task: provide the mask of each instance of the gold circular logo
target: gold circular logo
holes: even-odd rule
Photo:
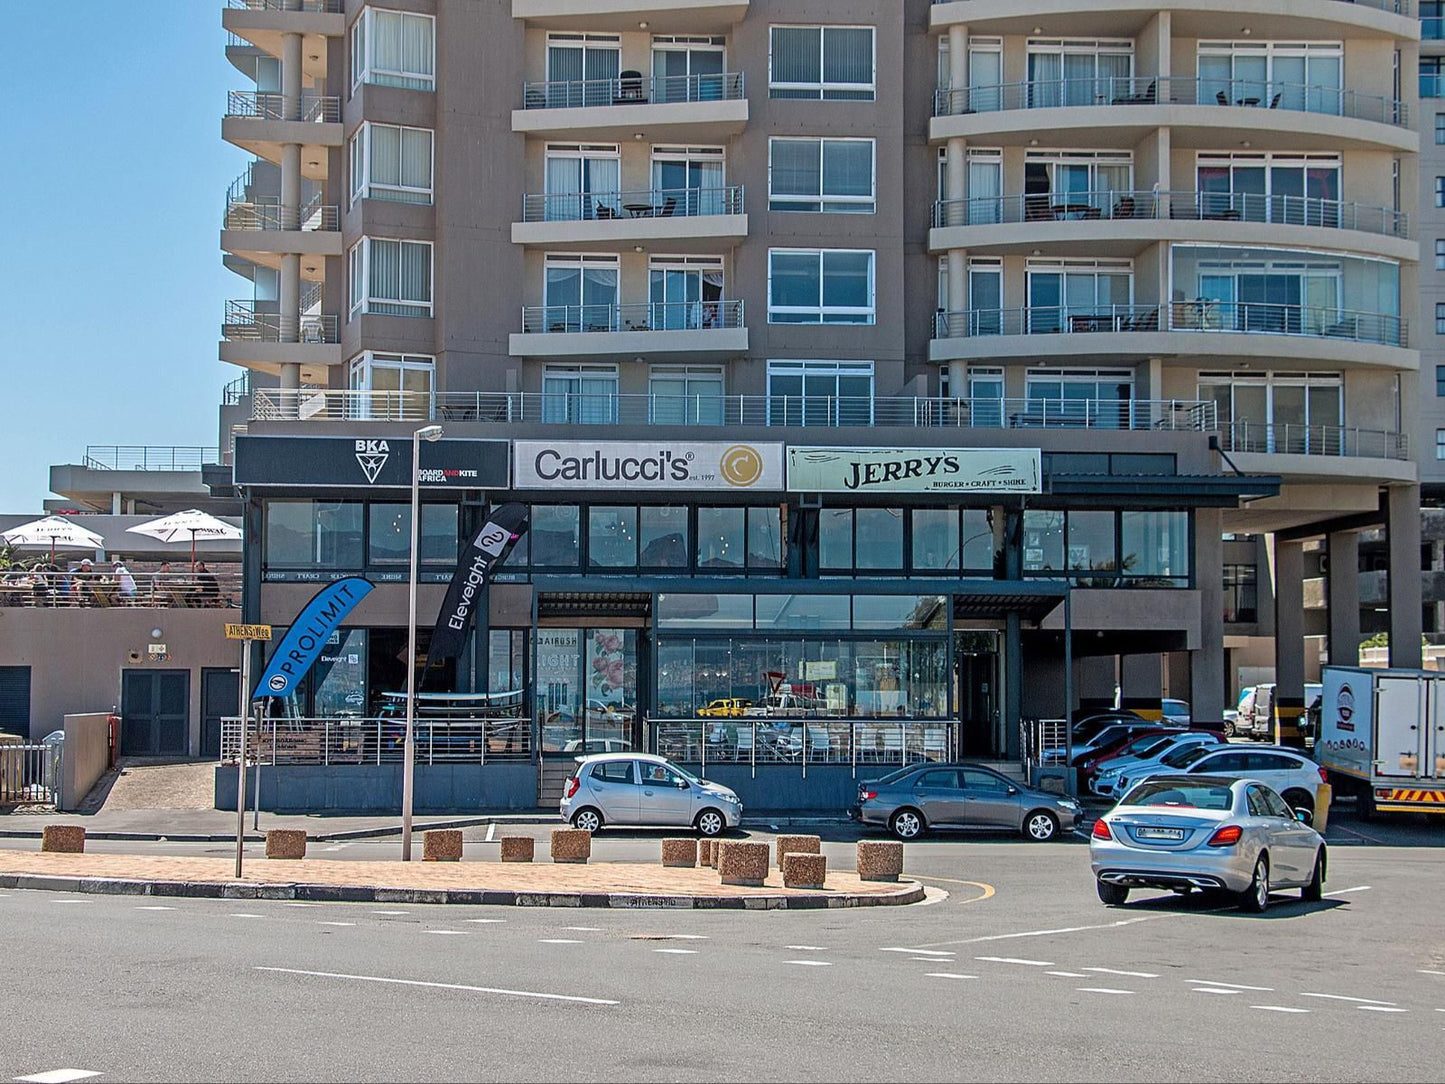
[[[760,454],[753,446],[737,445],[726,450],[720,459],[720,470],[723,477],[730,485],[743,488],[750,487],[759,480],[763,472],[763,462]]]

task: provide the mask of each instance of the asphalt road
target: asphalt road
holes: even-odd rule
[[[1082,841],[1039,846],[1007,839],[931,840],[908,846],[908,869],[948,897],[921,906],[837,912],[656,912],[323,904],[0,893],[0,950],[9,992],[0,1022],[0,1080],[71,1068],[100,1074],[95,1080],[914,1080],[1445,1080],[1440,1041],[1445,1021],[1445,944],[1438,901],[1445,868],[1439,828],[1402,825],[1398,847],[1341,838],[1333,850],[1327,901],[1309,906],[1282,894],[1264,917],[1245,916],[1202,898],[1144,897],[1119,910],[1097,903]],[[598,839],[593,858],[654,857],[656,833]],[[356,843],[322,856],[375,858],[397,843]],[[824,845],[837,866],[852,865],[848,832]],[[207,849],[158,844],[180,854]]]

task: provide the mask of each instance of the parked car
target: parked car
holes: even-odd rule
[[[1229,778],[1247,778],[1264,783],[1283,795],[1289,805],[1313,815],[1318,790],[1325,781],[1325,771],[1301,751],[1282,746],[1241,746],[1228,744],[1196,747],[1165,756],[1158,771],[1124,772],[1127,782],[1121,777],[1118,792],[1122,794],[1127,787],[1162,774],[1206,775]]]
[[[1086,716],[1074,722],[1072,727],[1075,743],[1086,741],[1105,728],[1114,724],[1145,722],[1142,717],[1131,711],[1117,709]]]
[[[577,769],[564,788],[559,810],[562,819],[575,827],[596,832],[606,826],[691,827],[709,838],[741,823],[742,801],[732,789],[702,779],[662,757],[649,754],[615,752],[581,758]]]
[[[718,717],[741,717],[746,713],[747,709],[753,706],[752,701],[744,698],[723,698],[713,700],[706,706],[698,710],[698,715],[705,718]]]
[[[1057,839],[1061,832],[1075,830],[1082,815],[1082,808],[1073,799],[1028,787],[991,769],[972,764],[921,764],[904,767],[878,780],[860,782],[857,805],[849,809],[849,816],[867,826],[887,827],[900,840],[914,840],[932,828],[1003,829],[1022,833],[1028,839],[1041,842]]]
[[[1161,701],[1161,708],[1164,722],[1169,725],[1187,727],[1191,721],[1191,711],[1189,703],[1183,700],[1166,698]]]
[[[1145,748],[1156,745],[1167,736],[1157,728],[1150,728],[1135,734],[1113,749],[1095,751],[1078,763],[1081,785],[1086,785],[1106,763],[1113,763],[1116,758],[1133,756]]]
[[[1134,888],[1168,889],[1183,894],[1195,889],[1233,892],[1242,910],[1264,912],[1275,888],[1300,888],[1303,900],[1320,901],[1327,872],[1327,848],[1303,811],[1294,811],[1274,789],[1256,780],[1190,774],[1157,776],[1132,788],[1118,805],[1094,823],[1090,842],[1091,864],[1100,901],[1109,905],[1123,905]]]
[[[1115,756],[1102,762],[1089,785],[1091,792],[1104,797],[1117,798],[1121,795],[1120,780],[1128,776],[1143,778],[1155,770],[1159,770],[1164,757],[1176,750],[1219,744],[1219,738],[1212,733],[1197,731],[1178,731],[1158,736],[1152,744],[1129,756]]]
[[[631,750],[632,746],[630,741],[615,738],[601,739],[571,739],[565,742],[562,751],[566,753],[572,753],[579,761],[587,756],[612,752],[627,752]]]
[[[1102,729],[1087,739],[1075,738],[1072,754],[1068,759],[1069,766],[1080,767],[1085,761],[1106,755],[1121,747],[1128,741],[1143,732],[1157,733],[1166,729],[1161,722],[1136,719],[1132,721],[1115,723]],[[1056,747],[1044,750],[1041,760],[1043,764],[1063,764],[1068,756],[1064,748]]]
[[[1274,683],[1257,685],[1251,715],[1247,720],[1242,711],[1236,726],[1237,730],[1271,741],[1275,737],[1274,718],[1277,687]],[[1308,707],[1321,693],[1323,687],[1318,683],[1305,683],[1303,693],[1304,706]]]

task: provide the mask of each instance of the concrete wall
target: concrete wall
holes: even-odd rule
[[[260,767],[260,806],[263,811],[282,813],[400,814],[402,787],[402,764],[373,765],[289,765]],[[532,810],[537,808],[537,766],[525,764],[488,764],[418,765],[415,770],[414,810],[419,814],[437,814]],[[237,767],[218,765],[215,770],[215,808],[234,810],[236,806]],[[246,784],[247,809],[253,808],[255,778],[248,769]]]
[[[809,766],[806,779],[797,765],[758,765],[755,778],[748,765],[709,765],[705,774],[708,780],[732,788],[742,800],[744,815],[777,811],[814,811],[840,814],[856,802],[858,782],[881,778],[898,765],[859,765],[855,776],[852,766],[827,765]]]
[[[109,717],[107,713],[68,714],[64,718],[64,752],[62,760],[61,787],[59,808],[64,811],[75,810],[109,767]]]

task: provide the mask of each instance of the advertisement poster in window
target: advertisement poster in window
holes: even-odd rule
[[[633,709],[627,702],[627,692],[632,681],[628,672],[629,656],[626,631],[615,629],[594,629],[587,632],[587,664],[586,668],[588,733],[590,738],[625,738],[630,730]]]

